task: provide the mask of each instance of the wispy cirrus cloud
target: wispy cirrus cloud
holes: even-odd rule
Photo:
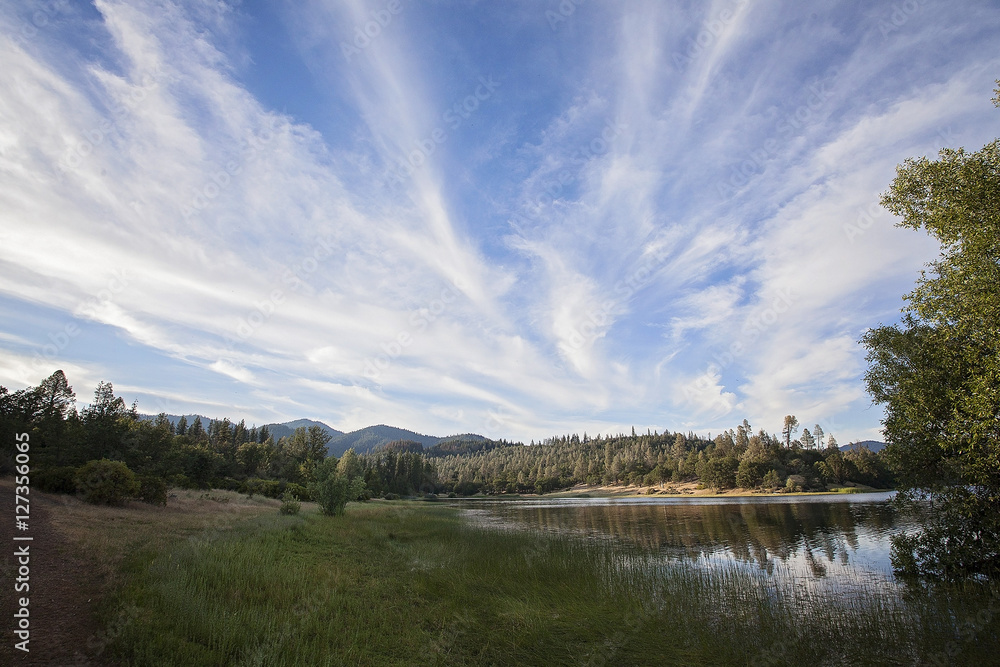
[[[0,377],[13,385],[47,373],[24,365],[52,334],[73,323],[87,331],[49,360],[76,372],[87,387],[106,375],[153,404],[159,392],[181,411],[186,381],[195,406],[231,405],[251,421],[313,416],[344,430],[386,421],[426,432],[478,431],[526,440],[566,430],[615,431],[630,426],[718,430],[743,419],[775,429],[785,413],[836,423],[840,439],[877,436],[878,416],[862,393],[863,354],[855,342],[866,327],[893,318],[921,263],[934,255],[925,238],[897,230],[874,204],[903,158],[952,144],[981,145],[996,133],[988,97],[999,59],[982,56],[1000,26],[998,10],[985,1],[962,8],[927,3],[889,32],[882,25],[892,3],[858,9],[842,2],[811,9],[784,2],[715,2],[707,6],[595,3],[553,31],[535,3],[400,5],[394,14],[377,2],[305,3],[267,10],[198,0],[168,2],[100,0],[90,9],[62,8],[29,40],[24,29],[32,7],[0,9],[0,172],[0,292],[12,308],[36,315],[4,323],[0,344],[10,357]]]

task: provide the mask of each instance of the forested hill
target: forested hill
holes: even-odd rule
[[[285,437],[289,437],[294,433],[295,429],[301,427],[308,428],[312,426],[318,426],[333,439],[343,436],[344,432],[335,429],[322,422],[308,419],[299,419],[294,421],[266,424],[262,428],[266,428],[268,433],[276,440]],[[162,416],[176,428],[183,418],[186,424],[192,424],[196,418],[203,424],[209,424],[215,420],[207,416],[194,414],[181,415],[166,414]],[[157,419],[158,415],[138,414],[139,418],[151,422]]]
[[[320,427],[330,438],[327,448],[328,455],[340,457],[349,449],[353,449],[356,453],[368,453],[395,441],[410,441],[420,443],[423,448],[430,448],[443,445],[447,451],[464,451],[470,447],[470,443],[487,442],[486,437],[476,434],[464,434],[442,437],[420,434],[406,429],[385,425],[371,426],[346,433],[333,428],[322,422],[308,419],[299,419],[294,421],[266,424],[256,430],[264,429],[276,442],[282,438],[290,438],[297,428]],[[218,421],[203,415],[190,414],[186,415],[166,414],[162,416],[176,428],[183,418],[185,423],[192,424],[196,418],[205,425]],[[156,420],[158,416],[142,414],[138,417],[151,422]]]
[[[577,484],[646,485],[699,481],[711,488],[785,488],[789,490],[821,489],[850,482],[885,488],[892,485],[892,476],[883,459],[866,448],[842,453],[832,437],[824,444],[804,428],[801,439],[792,440],[790,431],[783,440],[760,430],[754,435],[746,422],[711,439],[695,435],[670,432],[607,436],[569,435],[530,445],[489,441],[453,453],[432,449],[425,452],[436,471],[438,483],[460,494],[482,493],[545,493]]]
[[[357,453],[369,452],[392,441],[404,440],[417,442],[426,447],[431,447],[443,438],[425,435],[397,427],[382,425],[376,425],[353,431],[332,439],[328,446],[329,455],[340,457],[349,449],[353,449]]]
[[[12,392],[0,386],[0,432],[30,434],[34,479],[42,490],[78,491],[77,473],[85,466],[103,459],[124,465],[162,500],[167,486],[229,489],[275,496],[285,493],[308,499],[318,471],[333,468],[357,488],[360,497],[441,493],[469,494],[544,493],[581,484],[662,486],[682,482],[698,482],[714,489],[817,490],[854,482],[887,489],[894,481],[883,453],[862,446],[841,453],[834,438],[817,426],[798,432],[798,420],[788,414],[780,438],[761,429],[754,434],[747,421],[712,438],[669,431],[596,436],[566,435],[527,445],[470,434],[438,438],[382,424],[332,438],[329,427],[316,422],[302,422],[287,436],[241,422],[181,417],[175,423],[165,414],[145,420],[105,383],[99,383],[92,403],[77,411],[75,394],[62,371],[57,371],[39,385]],[[13,436],[0,451],[0,474],[13,472]]]

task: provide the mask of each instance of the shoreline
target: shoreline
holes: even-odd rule
[[[698,489],[699,482],[689,482],[680,484],[667,484],[660,486],[591,486],[580,484],[568,489],[545,494],[514,494],[478,495],[463,497],[461,499],[489,499],[494,500],[508,498],[512,499],[565,498],[642,498],[665,497],[677,498],[684,497],[709,498],[728,497],[771,497],[845,495],[876,493],[883,493],[895,489],[880,489],[859,485],[839,487],[823,491],[771,492],[743,489],[732,489],[720,492],[708,488]]]

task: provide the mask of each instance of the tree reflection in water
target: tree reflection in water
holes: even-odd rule
[[[544,531],[617,542],[635,555],[643,554],[713,566],[737,563],[773,574],[777,560],[789,575],[817,579],[827,577],[831,570],[842,572],[849,567],[854,581],[859,565],[880,579],[891,577],[888,556],[888,534],[905,528],[909,520],[900,516],[887,500],[888,494],[874,494],[867,498],[817,497],[699,499],[695,501],[668,499],[611,499],[591,500],[569,499],[510,501],[464,501],[459,503],[476,523],[507,529]]]

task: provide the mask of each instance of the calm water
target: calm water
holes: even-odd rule
[[[641,554],[645,563],[652,557],[657,562],[683,561],[703,568],[731,567],[748,568],[795,580],[796,584],[815,591],[841,591],[895,585],[889,559],[890,535],[913,526],[913,518],[900,515],[889,503],[892,493],[846,495],[770,497],[675,497],[592,499],[588,498],[454,501],[469,520],[495,529],[553,532],[609,542],[621,549],[623,556]]]

